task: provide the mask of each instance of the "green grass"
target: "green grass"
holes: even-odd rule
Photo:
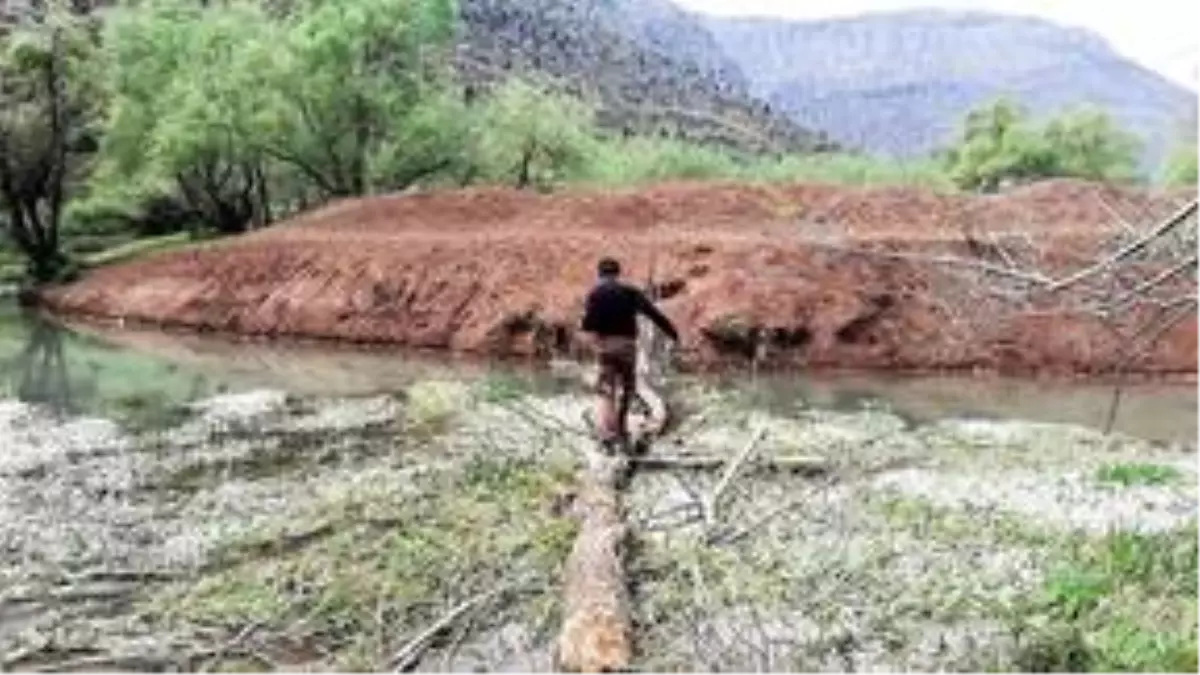
[[[138,256],[179,248],[195,242],[189,233],[181,232],[161,236],[140,238],[84,256],[83,261],[85,265],[94,267],[128,260]]]
[[[1019,641],[1015,665],[1018,670],[1041,672],[1197,672],[1197,532],[1195,520],[1187,527],[1161,534],[1114,532],[1100,538],[1076,537],[1067,548],[1066,560],[1052,570],[1040,592],[1021,607],[1013,627]]]
[[[1003,609],[1018,644],[1011,662],[998,667],[1026,672],[1195,672],[1197,668],[1197,530],[1195,522],[1177,530],[1152,535],[1117,530],[1100,537],[1083,534],[1059,534],[1007,517],[989,517],[986,523],[968,512],[938,507],[918,499],[888,498],[875,504],[893,528],[936,542],[970,543],[991,540],[989,547],[1021,546],[1044,552],[1050,560],[1043,583],[1034,592]],[[1156,475],[1160,472],[1133,471],[1132,476]]]
[[[811,182],[853,185],[902,185],[926,187],[950,192],[955,189],[948,176],[935,161],[929,159],[900,161],[862,155],[838,154],[787,155],[780,157],[746,157],[718,148],[674,140],[636,137],[601,141],[591,155],[590,163],[579,178],[580,182],[611,186],[627,186],[682,179],[724,179],[751,182]]]
[[[556,516],[546,507],[570,479],[569,467],[550,467],[534,462],[477,456],[463,468],[401,480],[392,475],[364,481],[270,527],[235,539],[219,554],[216,568],[197,582],[175,586],[154,598],[146,607],[149,617],[173,624],[244,626],[253,621],[329,652],[338,670],[378,669],[401,640],[432,622],[452,604],[506,582],[537,578],[539,588],[521,601],[498,605],[532,622],[556,609],[555,570],[568,553],[575,534],[574,522]]]
[[[1177,482],[1182,478],[1182,473],[1174,467],[1162,465],[1145,463],[1117,463],[1103,466],[1096,472],[1096,478],[1099,482],[1127,487],[1142,485],[1146,486],[1161,485]]]
[[[68,240],[66,247],[69,252],[74,254],[84,267],[95,267],[122,262],[144,255],[182,248],[196,242],[187,231],[172,234],[128,240],[120,237],[84,237],[77,246]],[[18,253],[9,250],[4,256],[0,257],[0,284],[18,284],[25,280],[25,263]],[[115,241],[120,243],[108,245]]]

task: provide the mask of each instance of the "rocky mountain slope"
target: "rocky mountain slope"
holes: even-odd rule
[[[807,151],[827,146],[826,139],[772,109],[750,93],[750,84],[737,64],[723,55],[719,46],[699,20],[665,0],[460,0],[463,28],[457,60],[460,71],[471,81],[489,84],[509,73],[535,73],[571,92],[593,96],[600,104],[599,120],[607,128],[634,133],[647,133],[714,143],[755,151]]]
[[[703,21],[727,56],[734,60],[751,81],[751,92],[767,99],[803,125],[825,130],[837,141],[877,152],[906,156],[926,153],[948,139],[968,109],[1002,94],[1011,95],[1040,115],[1088,102],[1105,108],[1125,127],[1143,138],[1147,161],[1156,161],[1179,137],[1183,126],[1196,109],[1196,94],[1122,57],[1096,34],[1032,18],[981,13],[925,10],[868,15],[855,18],[809,22],[705,17]]]

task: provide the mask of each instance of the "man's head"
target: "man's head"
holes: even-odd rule
[[[599,277],[612,279],[618,277],[622,271],[619,263],[616,259],[609,257],[604,257],[599,262],[597,266],[597,272]]]

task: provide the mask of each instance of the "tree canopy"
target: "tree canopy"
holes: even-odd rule
[[[1001,99],[970,112],[966,118],[959,139],[944,155],[945,166],[953,181],[964,190],[996,191],[1004,181],[1022,181],[1053,177],[1072,177],[1100,180],[1129,180],[1135,175],[1139,143],[1136,138],[1116,127],[1104,112],[1088,108],[1071,110],[1040,125],[1033,123],[1027,110],[1010,100]]]

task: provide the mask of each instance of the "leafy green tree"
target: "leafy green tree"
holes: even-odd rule
[[[28,276],[37,281],[50,281],[69,274],[70,263],[62,248],[59,231],[68,192],[87,170],[87,158],[94,144],[93,125],[100,93],[96,88],[94,41],[88,18],[72,14],[64,3],[47,2],[26,15],[0,42],[0,200],[7,222],[6,233],[26,257]]]
[[[997,190],[1005,179],[1025,179],[1052,174],[1054,170],[1054,159],[1050,149],[1041,137],[1030,128],[1027,111],[1012,101],[1001,99],[989,105],[970,112],[967,116],[959,142],[947,151],[945,161],[952,180],[961,188],[989,192]]]
[[[566,95],[544,91],[525,81],[515,78],[507,81],[490,94],[477,114],[472,149],[475,168],[481,176],[489,180],[510,181],[518,188],[544,187],[555,181],[575,177],[584,172],[590,149],[593,145],[594,113],[585,102]]]
[[[1166,160],[1158,179],[1161,183],[1172,186],[1196,186],[1198,179],[1197,162],[1198,158],[1197,139],[1197,123],[1195,114],[1190,114],[1183,122],[1178,135],[1179,141]]]
[[[325,196],[362,195],[380,183],[390,189],[402,188],[447,167],[450,160],[426,146],[411,154],[401,152],[401,142],[415,138],[427,140],[438,111],[444,109],[448,61],[447,54],[458,14],[453,0],[304,0],[268,34],[261,37],[242,53],[241,69],[256,76],[254,85],[267,96],[250,137],[269,156],[290,166],[312,181]]]
[[[1178,148],[1169,158],[1163,181],[1166,185],[1177,186],[1195,186],[1198,181],[1198,163],[1197,148],[1195,143]]]
[[[253,128],[255,111],[266,102],[258,89],[251,86],[239,58],[243,49],[257,40],[269,39],[270,21],[259,6],[249,3],[231,3],[207,7],[185,0],[159,0],[134,7],[123,8],[109,18],[105,41],[110,102],[100,167],[94,182],[98,192],[106,198],[115,190],[132,206],[178,193],[208,223],[223,232],[242,232],[252,220],[269,221],[265,156],[245,140]]]
[[[1074,177],[1098,180],[1121,180],[1133,178],[1139,146],[1136,138],[1117,128],[1103,112],[1091,108],[1068,112],[1039,127],[1032,122],[1026,110],[1010,100],[1001,99],[968,113],[960,138],[943,156],[945,166],[952,179],[960,188],[988,192],[996,191],[1005,181],[1025,181],[1053,177]]]
[[[1137,168],[1137,156],[1141,149],[1140,143],[1136,137],[1116,127],[1105,112],[1091,108],[1084,108],[1068,112],[1048,122],[1042,133],[1055,159],[1055,170],[1057,175],[1097,180],[1128,180],[1134,178]]]

